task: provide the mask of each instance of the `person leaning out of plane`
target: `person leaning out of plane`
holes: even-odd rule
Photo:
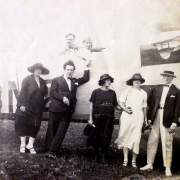
[[[32,66],[28,67],[28,71],[32,73],[33,74],[28,76],[22,81],[22,85],[20,93],[18,98],[16,114],[15,123],[15,131],[20,137],[21,143],[20,148],[20,152],[24,154],[26,149],[30,151],[31,154],[36,154],[36,152],[34,149],[33,145],[38,132],[39,131],[42,119],[42,113],[44,109],[44,105],[43,104],[44,98],[48,91],[45,81],[39,76],[49,74],[49,70],[46,68],[40,63],[37,63]],[[26,144],[26,137],[29,136],[29,141],[27,145]]]

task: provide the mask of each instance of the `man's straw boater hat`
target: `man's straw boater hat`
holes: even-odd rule
[[[173,71],[164,70],[164,72],[159,75],[163,75],[161,76],[166,75],[168,75],[173,77],[177,77],[175,76]]]

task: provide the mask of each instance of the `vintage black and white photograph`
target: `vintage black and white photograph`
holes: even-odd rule
[[[0,180],[180,180],[180,0],[60,0],[0,0],[0,135]]]

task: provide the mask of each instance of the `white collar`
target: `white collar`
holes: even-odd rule
[[[70,80],[71,79],[67,79],[69,78],[64,74],[63,76],[66,80]],[[71,78],[72,78],[72,77],[71,76]]]

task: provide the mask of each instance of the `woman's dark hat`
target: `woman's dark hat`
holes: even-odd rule
[[[113,78],[107,74],[102,74],[104,75],[100,76],[100,80],[97,82],[101,83],[103,79],[104,80],[107,79],[111,79],[112,84],[114,82],[114,78]]]
[[[177,77],[175,76],[173,71],[164,70],[164,72],[159,75],[163,75],[161,76],[166,75],[168,75],[173,77]]]
[[[145,82],[145,79],[143,78],[142,77],[140,74],[134,74],[131,79],[129,79],[126,83],[127,85],[132,86],[133,85],[133,81],[136,80],[140,80],[141,84]]]
[[[42,74],[44,75],[49,74],[49,70],[46,68],[40,63],[37,63],[32,66],[28,67],[28,69],[27,70],[32,73],[34,73],[35,69],[39,69],[38,68],[42,70]]]

